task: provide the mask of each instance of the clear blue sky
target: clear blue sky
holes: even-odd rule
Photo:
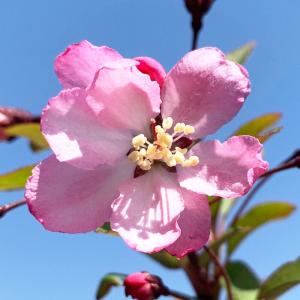
[[[109,45],[128,57],[147,55],[156,58],[168,69],[184,54],[189,50],[191,37],[189,18],[181,0],[88,0],[54,0],[50,1],[30,0],[0,1],[0,32],[1,36],[0,59],[0,101],[1,105],[21,107],[38,114],[51,96],[56,95],[61,88],[53,72],[53,60],[68,44],[87,39],[97,45]],[[127,248],[120,239],[97,234],[69,235],[46,232],[24,207],[9,214],[0,221],[1,258],[0,279],[0,298],[8,300],[25,299],[38,300],[93,299],[97,284],[103,274],[113,271],[128,273],[143,270],[148,270],[163,277],[168,284],[189,293],[191,289],[183,273],[166,271],[146,257]],[[300,100],[299,91],[300,77],[299,0],[284,1],[280,0],[216,0],[214,7],[205,20],[205,26],[200,38],[200,45],[217,46],[226,52],[252,40],[257,41],[257,47],[247,66],[251,75],[253,91],[247,102],[235,120],[219,132],[218,138],[224,138],[240,124],[263,113],[279,111],[283,113],[282,124],[285,130],[266,144],[265,156],[273,167],[300,146],[299,131]],[[300,216],[298,210],[290,219],[268,225],[249,238],[236,253],[235,258],[246,260],[256,271],[263,278],[283,262],[297,258],[300,252]],[[263,191],[255,198],[254,203],[269,200],[288,200],[298,205],[300,197],[299,183],[300,170],[293,170],[275,176]],[[21,140],[9,145],[0,144],[0,173],[32,162],[36,162],[49,154],[32,155],[25,141]],[[0,203],[21,198],[23,193],[1,193]],[[283,300],[300,300],[300,288],[296,288],[284,296]],[[123,290],[114,291],[108,299],[124,299]]]

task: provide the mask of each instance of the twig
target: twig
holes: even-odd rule
[[[214,263],[223,277],[225,281],[227,292],[228,298],[229,300],[233,300],[233,294],[232,292],[230,279],[228,274],[226,270],[219,260],[215,253],[210,249],[206,246],[204,246],[204,249],[212,260],[213,260]]]
[[[270,178],[273,174],[292,168],[296,167],[300,168],[300,161],[299,150],[296,150],[294,154],[287,159],[277,167],[270,170],[265,173],[261,176],[261,179],[253,189],[252,189],[244,200],[234,216],[230,226],[234,226],[237,222],[241,215],[244,211],[246,207],[255,195],[259,190]]]
[[[2,217],[8,212],[20,206],[25,204],[26,202],[26,200],[24,199],[22,199],[5,205],[0,206],[0,218]]]
[[[192,300],[193,298],[183,294],[179,292],[174,291],[169,289],[167,289],[168,293],[168,296],[170,296],[174,297],[179,300]]]
[[[262,175],[261,177],[267,177],[274,174],[275,173],[292,168],[297,167],[299,168],[300,166],[300,156],[298,156],[288,162],[284,163],[277,167],[270,170]]]
[[[199,34],[202,28],[203,22],[203,18],[204,16],[209,10],[214,1],[215,0],[185,0],[185,4],[187,9],[191,15],[192,16],[192,20],[191,25],[193,31],[192,48],[190,49],[194,50],[198,47],[197,46]]]

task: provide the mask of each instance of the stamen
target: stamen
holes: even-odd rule
[[[170,129],[173,125],[173,119],[170,117],[166,117],[168,118],[163,119],[162,126],[164,130],[166,130]]]
[[[134,162],[143,170],[147,171],[151,169],[152,164],[156,161],[164,162],[167,166],[172,167],[176,166],[177,164],[186,167],[191,167],[196,166],[199,162],[199,158],[196,156],[192,156],[186,159],[185,155],[189,149],[185,148],[175,147],[175,150],[171,150],[174,145],[173,143],[177,141],[184,136],[196,132],[193,126],[180,123],[175,124],[172,134],[167,133],[167,130],[171,129],[173,125],[173,120],[170,116],[162,120],[162,126],[156,125],[154,129],[155,132],[154,137],[154,143],[149,142],[143,134],[139,134],[132,139],[132,143],[134,150],[128,156],[129,159]]]
[[[138,149],[138,148],[146,143],[147,139],[144,135],[145,134],[140,134],[136,136],[132,139],[132,143],[133,147]]]

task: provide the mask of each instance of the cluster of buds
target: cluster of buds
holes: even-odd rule
[[[176,123],[173,128],[173,119],[169,117],[164,119],[163,120],[162,125],[155,125],[155,139],[153,143],[149,142],[147,138],[142,134],[135,136],[132,140],[132,145],[134,149],[128,156],[131,161],[136,162],[141,169],[146,171],[151,169],[151,167],[155,161],[159,161],[164,162],[167,166],[172,167],[176,166],[178,164],[184,167],[189,167],[196,166],[199,162],[199,158],[196,156],[191,156],[188,158],[184,157],[188,150],[187,148],[182,148],[174,146],[174,143],[183,137],[191,134],[195,131],[194,127],[183,123]],[[173,129],[173,133],[171,135],[168,131]]]

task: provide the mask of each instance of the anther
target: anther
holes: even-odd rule
[[[162,125],[163,129],[167,130],[171,128],[173,125],[173,119],[170,117],[166,117],[168,118],[163,119]]]

